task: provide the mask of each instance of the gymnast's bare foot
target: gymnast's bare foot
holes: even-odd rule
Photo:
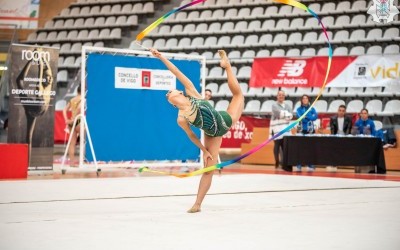
[[[190,213],[194,213],[201,212],[201,210],[200,205],[195,204],[196,205],[192,205],[194,206],[186,212]]]
[[[221,67],[227,69],[225,68],[230,67],[230,63],[225,51],[223,50],[218,50],[219,55],[221,58],[220,65]]]

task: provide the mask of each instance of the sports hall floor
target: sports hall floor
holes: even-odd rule
[[[71,171],[64,175],[58,174],[29,175],[28,180],[0,181],[0,249],[69,249],[250,249],[305,249],[310,250],[331,249],[400,250],[400,172],[390,172],[386,175],[356,174],[350,169],[341,169],[336,173],[327,173],[322,167],[313,173],[287,173],[268,166],[237,165],[224,169],[221,175],[216,174],[209,194],[205,199],[201,213],[193,214],[185,213],[195,199],[199,177],[183,178],[138,174],[136,169],[104,170],[98,178],[94,171],[79,172]]]

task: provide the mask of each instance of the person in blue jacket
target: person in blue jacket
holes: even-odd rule
[[[372,119],[369,118],[369,113],[367,109],[363,108],[360,112],[360,118],[356,121],[355,126],[355,127],[357,134],[371,135],[375,137],[376,133],[375,125]]]
[[[314,122],[318,117],[318,115],[316,111],[312,106],[311,109],[307,114],[301,121],[299,124],[298,131],[303,134],[313,134],[315,133]],[[296,111],[297,117],[301,117],[310,107],[310,98],[309,96],[304,94],[301,98],[301,103],[300,107],[298,107]],[[315,166],[311,165],[308,165],[308,170],[309,172],[313,172],[315,170]],[[294,171],[300,172],[302,167],[299,163]]]

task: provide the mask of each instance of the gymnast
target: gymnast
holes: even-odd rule
[[[238,121],[242,113],[244,106],[244,98],[239,84],[234,74],[229,60],[224,50],[218,50],[220,58],[220,66],[226,70],[228,85],[233,97],[226,111],[217,111],[198,92],[191,81],[172,63],[157,50],[153,48],[150,50],[153,55],[161,60],[166,66],[179,80],[184,85],[185,91],[175,90],[170,90],[166,95],[168,102],[179,109],[177,121],[178,125],[185,131],[187,135],[194,144],[202,150],[205,167],[213,166],[218,163],[218,155],[222,140],[222,136],[229,131],[230,127]],[[201,204],[211,185],[213,175],[213,171],[202,174],[195,203],[187,212],[190,213],[196,213],[201,211]],[[205,134],[204,146],[189,126],[191,125],[203,130]]]

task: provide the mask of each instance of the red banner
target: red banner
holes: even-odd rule
[[[324,81],[328,62],[327,57],[299,58],[275,57],[271,57],[269,58],[255,58],[253,62],[250,83],[250,87],[321,87]],[[357,57],[338,56],[340,57],[333,57],[331,70],[328,79],[328,83],[342,72],[350,63],[354,61]]]
[[[221,148],[240,148],[242,143],[248,143],[251,141],[254,127],[269,127],[269,119],[263,118],[259,118],[248,116],[242,116],[237,123],[233,126],[231,128],[223,137]]]
[[[55,117],[54,128],[54,143],[58,144],[62,144],[68,140],[69,136],[70,135],[66,133],[65,128],[66,130],[66,124],[63,115],[63,111],[56,111],[55,114],[54,119]]]

